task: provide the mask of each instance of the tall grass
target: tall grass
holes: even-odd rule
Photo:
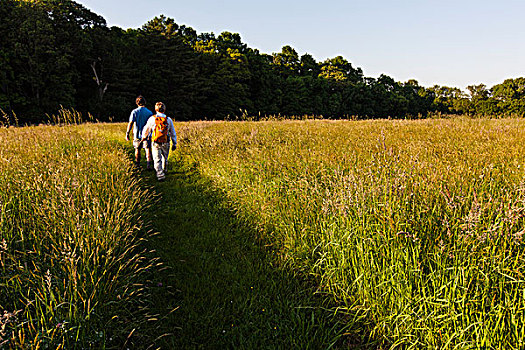
[[[93,115],[89,113],[83,114],[73,108],[68,109],[61,106],[60,107],[56,114],[46,115],[40,122],[40,124],[55,125],[65,126],[72,125],[78,125],[83,123],[92,122],[96,121]],[[1,109],[0,110],[0,127],[18,127],[22,124],[14,111],[8,114],[8,113]]]
[[[144,321],[144,282],[147,272],[156,262],[148,259],[139,244],[144,226],[140,213],[151,204],[150,194],[144,192],[141,184],[136,180],[125,153],[90,132],[90,126],[72,126],[66,127],[41,126],[35,127],[0,129],[0,246],[0,347],[16,348],[104,348],[133,344],[132,334]]]
[[[380,344],[394,348],[523,348],[525,340],[525,280],[523,274],[525,259],[523,242],[525,217],[525,121],[516,119],[476,120],[459,118],[447,120],[332,122],[328,121],[252,122],[207,122],[186,124],[178,129],[182,156],[194,161],[202,172],[224,191],[239,214],[258,226],[262,239],[272,246],[278,261],[312,278],[319,287],[319,292],[330,294],[350,323],[365,327],[365,339],[380,339]]]

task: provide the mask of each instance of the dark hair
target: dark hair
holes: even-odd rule
[[[144,97],[140,95],[136,99],[136,104],[139,106],[144,106],[146,105],[146,101]]]
[[[157,102],[155,106],[155,110],[161,113],[165,113],[166,109],[165,104],[161,102]]]

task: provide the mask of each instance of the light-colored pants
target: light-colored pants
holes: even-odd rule
[[[133,141],[133,145],[135,149],[139,149],[142,148],[146,149],[150,148],[151,144],[151,142],[150,140],[146,140],[142,142],[141,143],[140,139],[134,139]]]
[[[154,166],[158,180],[163,180],[165,177],[167,169],[168,155],[169,157],[170,142],[162,143],[152,142],[152,153],[154,164]]]

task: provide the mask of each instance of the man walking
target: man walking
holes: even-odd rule
[[[126,141],[130,140],[129,136],[133,126],[133,145],[135,149],[135,157],[136,165],[140,167],[141,148],[144,148],[146,154],[147,168],[149,170],[153,169],[152,163],[151,140],[148,138],[143,138],[143,129],[149,118],[154,114],[149,109],[145,107],[146,103],[144,96],[138,96],[136,99],[136,103],[138,107],[131,112],[126,133]]]
[[[163,102],[158,102],[155,106],[156,114],[150,117],[143,131],[142,140],[145,140],[151,132],[152,150],[154,163],[154,167],[156,171],[157,179],[164,182],[167,169],[167,165],[170,148],[170,138],[172,143],[172,152],[177,148],[177,140],[173,122],[171,118],[165,115],[166,108]]]

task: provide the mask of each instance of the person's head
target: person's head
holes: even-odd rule
[[[155,111],[161,113],[165,113],[166,109],[166,108],[165,104],[161,102],[157,102],[155,105]]]
[[[144,97],[140,95],[136,99],[136,103],[137,105],[142,107],[146,105],[146,101]]]

